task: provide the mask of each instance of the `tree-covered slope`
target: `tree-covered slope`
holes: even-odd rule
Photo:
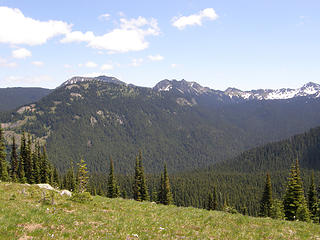
[[[0,119],[8,135],[13,131],[18,132],[22,130],[29,132],[47,142],[48,152],[52,161],[63,171],[68,164],[70,160],[79,161],[80,157],[84,158],[92,172],[104,172],[109,156],[113,156],[116,172],[127,173],[132,171],[136,153],[142,150],[146,172],[158,172],[166,161],[171,172],[208,166],[218,161],[230,158],[249,148],[269,142],[285,138],[320,124],[320,112],[315,110],[320,106],[320,99],[298,98],[290,100],[246,101],[234,101],[218,92],[211,95],[200,95],[178,91],[160,92],[152,89],[97,81],[85,81],[62,86],[34,104],[25,106],[12,113],[1,114]]]
[[[38,100],[52,92],[53,91],[49,89],[39,88],[27,88],[18,87],[14,88],[0,88],[0,111],[3,111],[12,110],[22,105],[23,105],[38,101]]]

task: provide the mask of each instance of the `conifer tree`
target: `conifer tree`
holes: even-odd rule
[[[6,159],[6,149],[4,140],[4,136],[3,129],[1,127],[1,123],[0,126],[0,180],[3,181],[7,181],[9,180],[8,167]]]
[[[142,201],[141,196],[141,171],[139,165],[139,159],[137,155],[136,159],[135,168],[135,173],[133,187],[133,196],[136,201]]]
[[[19,158],[18,171],[19,182],[22,183],[26,183],[27,181],[26,177],[25,176],[25,163],[24,163],[26,156],[26,144],[25,133],[23,132],[21,137],[20,150]]]
[[[53,171],[52,169],[53,175],[53,185],[57,187],[60,186],[60,179],[58,171],[56,167],[53,167]]]
[[[265,186],[261,201],[260,202],[260,211],[259,216],[264,217],[271,217],[271,211],[273,202],[272,193],[271,179],[269,173],[267,173]]]
[[[50,168],[47,156],[46,149],[44,146],[42,149],[41,160],[40,169],[41,183],[49,183],[50,181]]]
[[[74,171],[74,168],[72,160],[70,162],[70,167],[65,175],[65,182],[64,187],[71,191],[76,191],[77,188],[76,183],[76,179]]]
[[[13,182],[18,182],[18,164],[19,166],[17,151],[17,147],[15,141],[15,137],[13,134],[12,141],[12,145],[10,161],[11,164],[10,175]]]
[[[33,172],[32,154],[32,147],[31,136],[28,134],[27,140],[25,145],[24,158],[24,169],[26,178],[28,183],[34,183]]]
[[[310,212],[310,217],[315,221],[317,221],[317,213],[318,201],[317,196],[316,187],[314,183],[314,172],[312,172],[311,178],[311,182],[308,193],[308,208]]]
[[[171,189],[168,175],[167,170],[167,166],[165,163],[164,167],[163,178],[163,202],[161,202],[165,205],[169,205],[172,204],[173,201]]]
[[[290,177],[288,178],[288,182],[286,191],[283,202],[285,218],[288,220],[294,220],[307,221],[309,218],[309,213],[306,202],[303,189],[302,181],[300,176],[300,172],[298,160],[295,161],[297,162],[293,166],[291,170]]]
[[[112,158],[110,156],[110,164],[108,180],[107,187],[107,197],[112,198],[114,198],[119,197],[119,191],[114,174],[114,166]]]
[[[142,162],[142,154],[140,150],[139,155],[139,163],[140,173],[141,185],[140,189],[141,193],[141,199],[142,201],[146,201],[149,200],[148,188],[147,187],[146,180],[144,172],[144,168]]]
[[[208,197],[207,210],[216,210],[217,208],[217,197],[216,188],[214,187],[212,192],[209,192]]]
[[[32,155],[33,171],[33,179],[35,184],[41,183],[41,150],[39,142],[38,141],[35,145],[34,151]]]
[[[164,180],[163,173],[161,173],[160,178],[160,182],[158,192],[157,203],[161,203],[162,205],[164,197],[163,195],[164,191],[164,189],[163,191],[164,187]]]
[[[83,158],[82,157],[79,164],[78,162],[78,189],[81,194],[87,190],[88,178],[89,180],[88,174],[87,167],[85,162]]]

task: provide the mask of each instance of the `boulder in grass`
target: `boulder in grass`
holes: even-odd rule
[[[43,189],[52,190],[56,191],[56,189],[54,189],[51,185],[47,184],[38,184],[36,185]]]
[[[62,190],[60,193],[61,196],[65,195],[69,197],[73,196],[72,195],[72,193],[70,191],[66,190]]]

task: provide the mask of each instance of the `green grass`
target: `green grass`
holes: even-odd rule
[[[71,201],[66,197],[62,197],[56,193],[54,197],[55,204],[51,205],[50,191],[41,189],[37,186],[32,186],[7,183],[0,183],[0,239],[104,239],[233,239],[320,239],[320,226],[315,224],[300,222],[293,222],[251,217],[217,211],[209,211],[193,208],[186,208],[171,206],[165,206],[147,202],[140,203],[132,200],[116,199],[110,199],[98,196],[93,198],[93,201],[86,203],[78,203]],[[41,201],[43,193],[45,191],[48,201]]]

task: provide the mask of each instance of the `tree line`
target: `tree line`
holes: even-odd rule
[[[45,146],[41,146],[38,141],[33,141],[30,135],[23,132],[21,136],[19,152],[17,146],[15,136],[12,137],[10,160],[9,165],[6,160],[7,154],[3,131],[0,126],[0,180],[32,184],[42,183],[46,183],[75,192],[89,192],[93,195],[104,195],[110,198],[124,197],[128,197],[127,185],[121,189],[114,172],[114,164],[112,158],[110,157],[109,171],[106,183],[106,191],[93,182],[89,175],[85,161],[81,159],[76,168],[71,160],[70,167],[62,176],[50,162],[47,155]],[[274,198],[270,173],[267,174],[264,188],[260,202],[259,212],[259,216],[294,220],[319,222],[320,216],[320,202],[318,198],[317,188],[314,182],[314,176],[312,173],[308,192],[305,197],[298,159],[291,169],[289,178],[287,180],[287,187],[282,199]],[[166,163],[165,165],[158,184],[153,184],[153,190],[149,190],[143,165],[142,158],[142,151],[136,156],[134,174],[131,188],[132,194],[132,198],[138,201],[153,201],[166,205],[173,204],[177,204],[176,188],[173,193],[171,189]],[[237,207],[230,203],[227,193],[220,197],[216,185],[207,194],[207,198],[202,206],[208,210],[221,210],[233,213],[239,212],[243,214],[248,214],[247,206]]]

